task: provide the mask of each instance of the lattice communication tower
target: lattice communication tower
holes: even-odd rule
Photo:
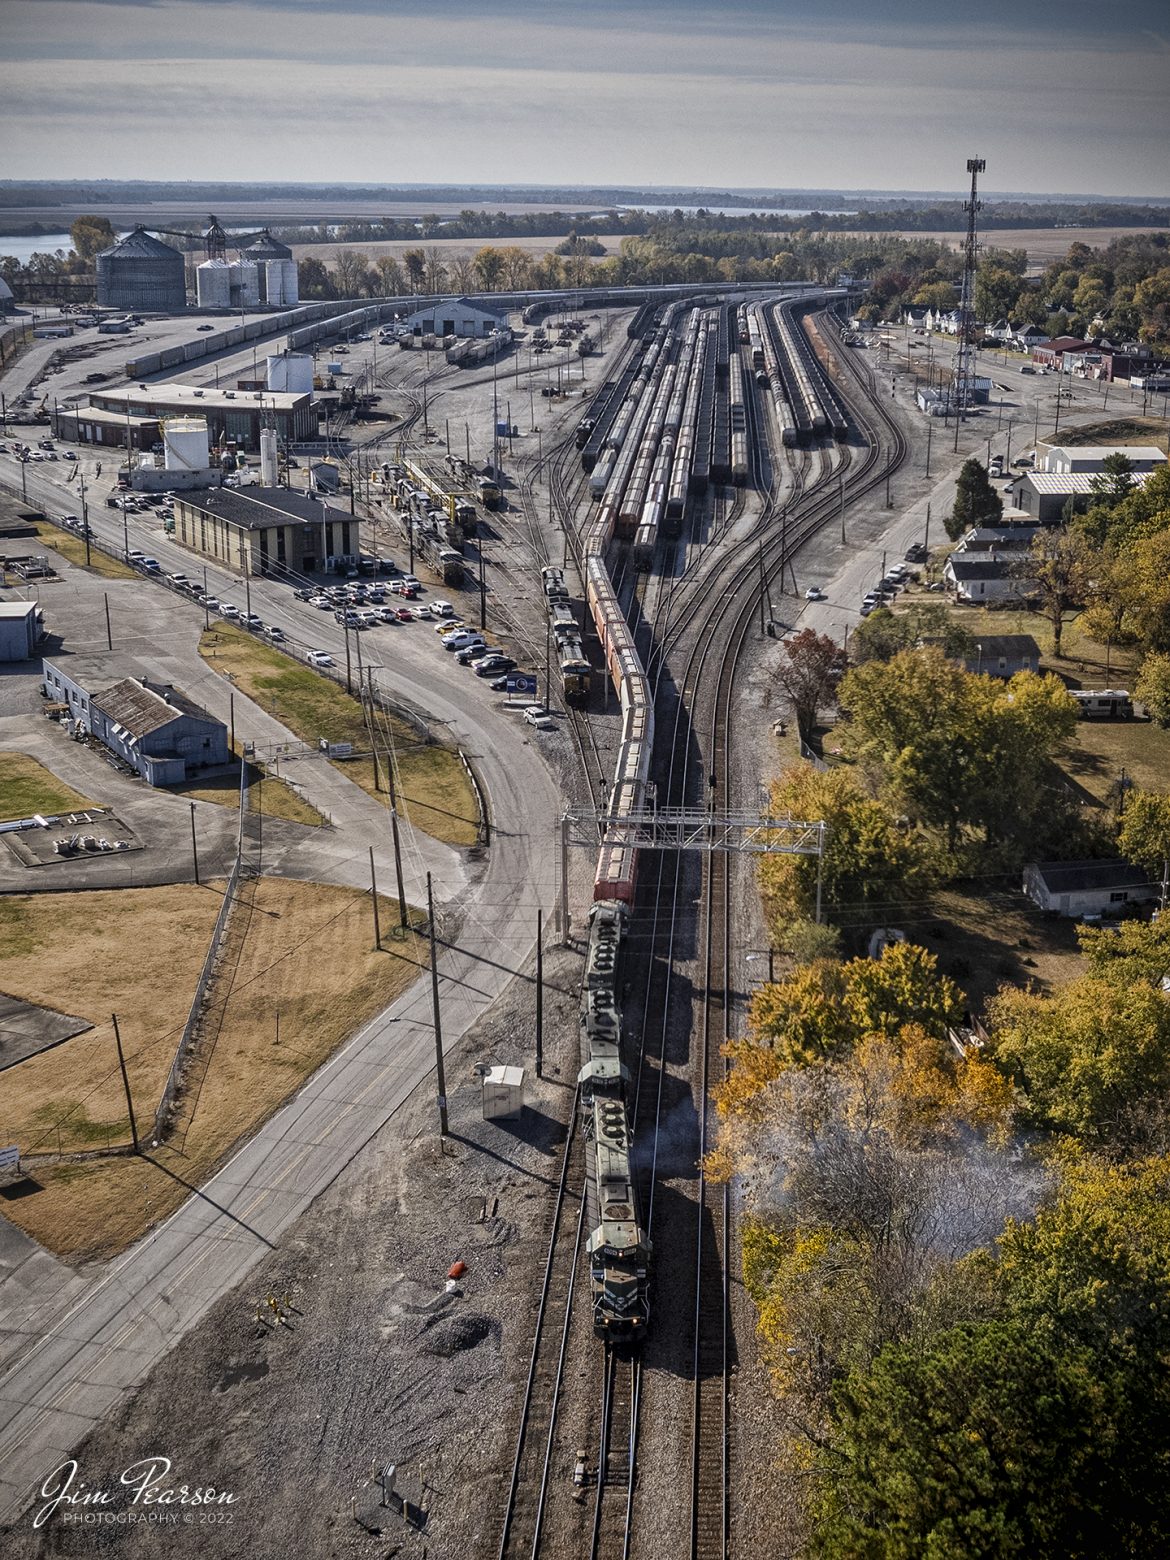
[[[958,337],[952,393],[955,418],[965,416],[973,402],[973,383],[975,376],[975,288],[978,259],[977,216],[982,204],[977,197],[977,176],[986,170],[986,161],[976,158],[967,160],[966,168],[971,177],[971,195],[964,207],[968,217],[963,276],[959,308]]]

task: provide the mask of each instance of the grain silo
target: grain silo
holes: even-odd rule
[[[262,298],[272,307],[295,305],[299,299],[299,282],[296,262],[291,259],[269,259],[260,264]]]
[[[228,308],[231,304],[229,266],[224,259],[209,259],[200,264],[196,269],[196,289],[198,306],[205,308]]]
[[[132,311],[176,312],[186,307],[186,295],[183,254],[155,238],[139,226],[118,243],[96,256],[97,300],[99,306]]]
[[[229,274],[230,301],[233,308],[255,307],[259,302],[259,274],[257,265],[249,260],[230,261],[228,266]]]
[[[258,265],[259,301],[277,307],[284,301],[283,270],[278,267],[274,272],[269,269],[271,263],[292,260],[292,251],[288,246],[273,238],[269,230],[263,229],[241,252],[241,258]],[[277,287],[271,287],[274,280]]]

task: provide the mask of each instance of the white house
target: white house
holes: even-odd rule
[[[1127,905],[1151,902],[1158,897],[1159,890],[1143,869],[1120,859],[1026,865],[1023,875],[1023,892],[1041,909],[1072,917],[1105,915],[1122,911]]]
[[[993,553],[956,553],[947,558],[943,571],[943,579],[957,601],[975,604],[1000,603],[1025,597],[1036,582],[1016,575],[1016,560],[1002,558]]]

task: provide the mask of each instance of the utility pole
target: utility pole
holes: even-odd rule
[[[448,1133],[447,1104],[442,1039],[434,912],[433,905],[432,876],[428,871],[427,879],[428,917],[430,941],[430,959],[432,986],[434,1031],[435,1036],[437,1089],[441,1137],[446,1137]]]
[[[925,531],[923,545],[925,550],[929,553],[929,540],[931,517],[931,506],[928,501],[926,512]]]
[[[116,1013],[112,1017],[118,1059],[126,1098],[134,1152],[141,1152],[127,1071]]]
[[[108,593],[103,593],[106,626],[107,632],[107,648],[112,651],[112,634],[110,614]]]
[[[482,531],[478,539],[478,562],[480,605],[480,628],[482,632],[486,628],[485,564]]]
[[[234,691],[229,691],[229,709],[230,731],[230,748],[233,752],[235,748],[234,698]],[[243,773],[243,765],[241,765],[241,773]]]
[[[80,484],[80,493],[82,505],[82,522],[85,547],[85,562],[87,569],[90,565],[91,560],[90,553],[90,529],[88,521],[88,513],[85,478],[83,470],[79,470]]]
[[[193,800],[190,804],[190,815],[194,873],[194,881],[196,885],[200,886],[199,865],[197,847],[196,824],[196,806]]]
[[[375,949],[380,951],[382,946],[380,932],[378,897],[373,846],[369,846],[369,855],[371,882],[371,897],[375,935]]]
[[[843,481],[843,469],[839,468],[838,472],[839,494],[839,505],[841,536],[841,544],[846,546],[845,513],[845,503]]]
[[[343,629],[345,645],[346,665],[346,683],[347,693],[352,694],[352,674],[348,624],[344,622],[344,616],[348,609],[343,607]]]
[[[543,1053],[543,956],[542,933],[542,910],[538,907],[537,914],[536,972],[536,1074],[538,1078],[542,1077]]]
[[[390,812],[400,913],[400,925],[404,932],[408,926],[408,916],[405,892],[399,829],[396,786],[393,757],[390,751],[387,761],[390,797]]]
[[[926,467],[925,475],[928,479],[931,474],[931,448],[933,428],[933,416],[928,413],[927,436]]]
[[[207,604],[207,569],[205,565],[203,568],[203,580],[204,590],[203,597],[205,609],[205,631],[209,631],[210,624],[209,611]]]
[[[551,620],[546,618],[546,645],[545,668],[545,685],[544,708],[547,715],[549,708],[549,690],[551,678]]]

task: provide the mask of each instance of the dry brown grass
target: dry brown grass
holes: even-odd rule
[[[413,935],[401,942],[384,939],[384,951],[374,952],[369,895],[353,889],[262,878],[251,885],[255,899],[210,1065],[198,1093],[186,1101],[185,1135],[143,1157],[64,1164],[33,1172],[38,1191],[4,1202],[5,1214],[48,1248],[73,1259],[108,1256],[121,1249],[170,1212],[323,1063],[345,1039],[407,987],[425,965],[426,941]],[[43,1076],[37,1098],[76,1099],[81,1090],[79,1040],[50,1054],[74,1059],[70,1069],[58,1062],[56,1097],[47,1095]],[[158,1047],[149,1112],[157,1102],[174,1047]],[[187,933],[199,956],[183,996],[181,1026],[206,941],[199,926]],[[0,1101],[4,1101],[24,1066],[0,1078]],[[125,1114],[115,1093],[110,1102],[110,1121],[124,1128]],[[382,928],[396,925],[395,906],[382,900]],[[137,893],[197,896],[202,891],[188,887]],[[105,1052],[95,1045],[90,1064],[95,1074],[105,1066]],[[44,970],[46,943],[24,959]],[[174,905],[173,932],[180,915],[192,913],[190,905]],[[61,996],[69,989],[53,975],[45,980]],[[219,898],[203,890],[213,920]],[[148,997],[156,1004],[163,993],[160,985],[151,985]],[[11,1117],[8,1102],[0,1103],[0,1122]],[[132,1010],[128,1000],[120,996],[119,1012]],[[0,964],[6,985],[10,960]],[[127,1032],[128,1050],[136,1038]]]
[[[223,884],[201,888],[191,885],[78,893],[15,895],[0,900],[0,988],[10,995],[89,1018],[95,1028],[0,1075],[0,1135],[26,1152],[90,1148],[124,1140],[129,1134],[110,1015],[117,1012],[127,1057],[132,1095],[141,1114],[154,1113],[188,1010],[220,904]]]
[[[15,752],[0,752],[0,820],[5,821],[40,814],[44,815],[90,807],[94,804],[57,777],[38,761],[25,753]]]
[[[320,827],[324,822],[322,815],[285,781],[252,764],[247,764],[247,811],[307,825]],[[236,775],[227,774],[167,788],[191,800],[202,800],[238,810],[239,802],[239,781]]]
[[[330,679],[229,624],[218,623],[201,637],[200,652],[220,675],[230,675],[235,685],[302,739],[314,746],[322,736],[333,742],[350,742],[357,751],[369,751],[369,737],[360,703]],[[424,744],[407,724],[392,717],[379,717],[379,733],[390,732],[397,755],[401,808],[414,826],[448,844],[464,846],[474,844],[478,836],[478,811],[475,796],[457,754],[437,743]],[[368,758],[337,762],[342,773],[384,806],[390,804],[387,792],[376,788],[373,761]]]
[[[73,565],[85,568],[86,564],[84,538],[47,520],[31,522],[35,527],[39,540]],[[122,580],[140,578],[136,572],[120,561],[107,555],[91,545],[89,571],[105,578]]]

